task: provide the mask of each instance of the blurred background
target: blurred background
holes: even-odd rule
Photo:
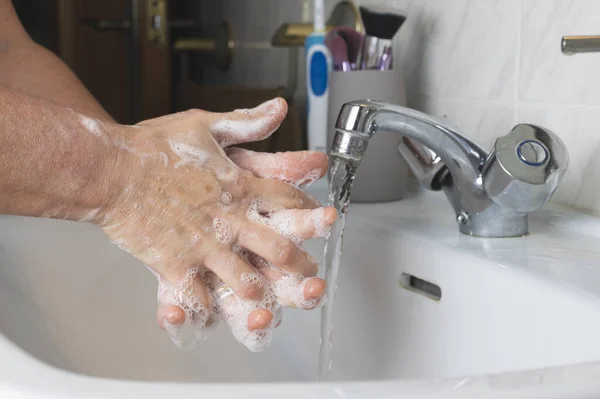
[[[132,123],[186,109],[197,108],[218,112],[251,107],[276,96],[284,96],[290,104],[290,112],[282,127],[267,141],[245,146],[258,151],[288,151],[306,148],[305,122],[303,117],[305,85],[301,77],[304,71],[303,42],[288,36],[276,36],[284,22],[311,22],[309,1],[297,0],[282,1],[286,7],[275,7],[268,1],[249,2],[241,1],[94,0],[12,0],[23,24],[34,40],[60,56],[112,116],[121,123]]]
[[[129,123],[193,107],[219,111],[252,106],[276,95],[284,95],[291,104],[290,114],[281,129],[268,141],[246,146],[259,151],[282,151],[306,148],[305,117],[306,80],[303,42],[284,28],[299,28],[303,22],[313,20],[309,0],[13,0],[25,27],[37,42],[59,55],[75,72],[106,109],[120,122]],[[560,45],[562,35],[598,35],[599,0],[355,0],[358,5],[388,5],[407,17],[394,40],[394,70],[405,78],[406,105],[439,117],[443,116],[486,149],[491,149],[496,137],[521,122],[539,124],[559,133],[573,155],[567,175],[554,197],[558,201],[598,213],[600,209],[600,192],[579,184],[582,176],[600,172],[600,78],[597,72],[600,59],[600,52],[569,57],[561,52]],[[325,0],[327,17],[331,16],[342,0]],[[339,24],[350,24],[351,13],[342,13]]]

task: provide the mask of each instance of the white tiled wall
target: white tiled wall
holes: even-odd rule
[[[505,134],[518,122],[536,123],[551,129],[562,137],[571,153],[569,170],[554,199],[600,214],[600,154],[600,53],[565,56],[560,52],[560,40],[563,35],[600,34],[600,0],[357,0],[359,4],[385,4],[405,13],[408,18],[397,35],[395,47],[395,65],[402,68],[407,84],[409,106],[437,115],[445,115],[485,148],[490,149],[496,136]],[[239,40],[267,41],[281,22],[299,20],[301,0],[221,0],[221,16],[232,22]],[[267,50],[239,50],[230,73],[210,78],[223,83],[245,85],[274,86],[286,83],[287,57],[285,49]],[[328,0],[331,8],[335,1]]]

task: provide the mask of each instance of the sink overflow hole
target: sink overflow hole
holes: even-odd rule
[[[437,285],[407,273],[402,273],[400,277],[400,285],[404,288],[421,294],[425,296],[434,300],[439,301],[442,295],[441,288]]]

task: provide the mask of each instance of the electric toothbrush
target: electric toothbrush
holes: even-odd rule
[[[305,43],[306,55],[307,87],[307,116],[308,146],[309,150],[327,152],[327,118],[329,95],[330,75],[333,67],[331,54],[325,43],[326,32],[325,19],[324,0],[314,0],[314,30],[312,34],[308,36]]]

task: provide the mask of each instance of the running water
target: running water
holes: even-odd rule
[[[321,329],[321,341],[319,359],[318,381],[326,380],[331,367],[332,333],[332,314],[335,294],[337,290],[337,279],[341,255],[346,213],[350,202],[350,194],[357,168],[360,161],[344,158],[334,157],[330,176],[329,193],[329,205],[335,207],[338,212],[338,219],[333,226],[327,238],[325,249],[325,257],[326,271],[325,278],[327,282],[327,301],[322,310]]]

